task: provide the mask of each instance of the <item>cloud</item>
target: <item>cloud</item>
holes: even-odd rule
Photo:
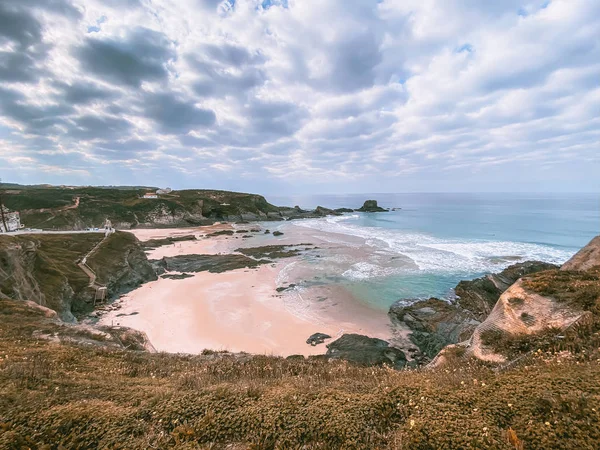
[[[84,44],[75,51],[77,58],[85,71],[101,76],[106,81],[138,88],[143,81],[163,81],[167,79],[168,73],[166,66],[167,62],[176,57],[168,38],[162,33],[141,27],[137,27],[127,33],[127,38],[111,38],[107,39],[87,38]]]
[[[0,176],[11,177],[7,168],[21,162],[36,181],[45,182],[50,168],[66,182],[107,183],[94,169],[111,165],[111,184],[147,184],[148,177],[176,187],[196,187],[200,178],[204,185],[253,191],[282,190],[387,191],[452,189],[461,190],[516,190],[534,187],[572,190],[599,189],[597,174],[600,170],[600,63],[600,3],[593,0],[510,0],[500,2],[413,0],[300,1],[218,0],[2,0],[0,8]],[[528,174],[525,182],[512,174]]]

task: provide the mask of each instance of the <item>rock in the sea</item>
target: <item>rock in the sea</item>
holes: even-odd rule
[[[325,340],[331,338],[331,336],[323,333],[316,333],[312,335],[306,340],[306,343],[315,346],[319,344],[324,343]]]
[[[388,342],[383,340],[366,336],[355,334],[344,334],[337,340],[327,345],[328,350],[326,356],[332,359],[343,359],[360,365],[367,366],[382,365],[386,364],[398,369],[405,367],[406,363],[406,356],[401,350],[390,346]]]
[[[376,200],[368,200],[366,201],[365,201],[362,207],[356,210],[356,211],[363,212],[387,212],[387,210],[378,206],[378,204]]]
[[[274,237],[275,236],[280,236],[284,234],[283,232],[279,231],[275,230],[277,231],[275,231],[272,233]]]
[[[333,210],[334,212],[342,214],[343,213],[351,213],[355,211],[353,209],[345,208],[338,208]]]

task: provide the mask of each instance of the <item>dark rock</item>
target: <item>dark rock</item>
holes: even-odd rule
[[[271,233],[269,229],[265,230],[264,234],[270,234]]]
[[[255,268],[263,264],[270,263],[271,261],[262,259],[260,260],[253,259],[243,255],[232,254],[218,255],[203,255],[180,255],[172,257],[165,257],[158,261],[152,261],[153,266],[163,268],[168,271],[183,272],[196,272],[207,271],[213,273],[217,273],[244,268]]]
[[[161,239],[153,239],[142,242],[142,247],[150,249],[173,244],[177,242],[198,240],[195,235],[186,235],[184,236],[169,237]]]
[[[235,233],[247,233],[250,231],[243,229],[239,230],[236,230]]]
[[[356,210],[356,211],[363,212],[387,212],[387,210],[378,206],[378,204],[376,200],[368,200],[366,201],[365,201],[362,207]]]
[[[316,333],[312,335],[306,340],[306,343],[315,346],[319,344],[324,343],[325,340],[331,338],[331,336],[323,333]]]
[[[161,276],[161,278],[179,280],[189,278],[194,276],[188,273],[181,273],[179,274],[165,274]]]
[[[283,232],[279,231],[275,230],[277,231],[275,231],[272,233],[274,237],[275,236],[280,236],[284,234]]]
[[[412,332],[410,336],[411,342],[417,346],[419,350],[431,359],[446,345],[466,340],[471,335],[475,328],[480,323],[471,312],[465,311],[456,305],[436,298],[431,299],[418,301],[408,306],[406,300],[398,301],[391,306],[388,314],[394,325],[408,327]]]
[[[231,230],[221,230],[205,235],[208,237],[213,237],[225,235],[233,235],[235,231]]]
[[[251,231],[250,232],[256,233],[261,231],[261,230],[257,228],[253,228],[249,230]]]
[[[398,369],[405,367],[406,363],[406,356],[402,351],[394,347],[390,347],[388,342],[383,340],[356,334],[344,334],[337,340],[327,345],[328,350],[326,356],[333,359],[341,359],[365,366],[382,365],[386,364]]]
[[[338,209],[334,209],[334,212],[342,214],[343,213],[351,213],[355,211],[353,209],[345,208],[336,208]]]
[[[302,355],[290,355],[285,358],[286,360],[295,361],[304,361],[305,359],[306,358]]]
[[[296,284],[293,283],[286,287],[280,287],[276,288],[276,290],[277,292],[281,292],[285,291],[289,289],[292,289],[296,287]]]
[[[538,261],[529,261],[512,265],[497,274],[489,274],[483,277],[468,281],[462,281],[455,287],[455,292],[458,297],[457,303],[460,307],[473,313],[478,319],[483,320],[488,316],[502,293],[521,277],[541,271],[555,269],[559,267],[555,265]]]

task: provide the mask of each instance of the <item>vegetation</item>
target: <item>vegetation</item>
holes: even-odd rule
[[[596,314],[600,314],[600,267],[595,267],[588,271],[572,271],[552,270],[539,273],[534,276],[528,277],[523,280],[523,287],[528,290],[544,296],[551,297],[561,302],[565,302],[574,307],[588,311],[592,311]]]
[[[71,300],[79,298],[83,299],[92,294],[88,291],[89,278],[77,265],[78,261],[102,240],[102,234],[81,234],[70,236],[46,234],[47,235],[0,236],[0,292],[11,298],[35,301],[58,312],[71,312]],[[74,312],[77,312],[78,302],[74,302]]]
[[[3,200],[7,208],[21,212],[22,223],[31,228],[56,229],[77,229],[102,226],[107,218],[121,228],[129,226],[133,227],[148,224],[158,226],[167,224],[172,226],[209,224],[219,220],[234,218],[241,219],[243,214],[265,215],[269,213],[279,213],[279,208],[268,203],[262,196],[250,194],[211,190],[191,190],[173,191],[168,194],[160,194],[158,199],[142,199],[146,192],[154,192],[157,188],[130,188],[74,187],[28,186],[5,186]],[[80,203],[75,207],[77,197]]]
[[[490,448],[499,449],[596,448],[600,438],[600,370],[596,350],[589,347],[575,354],[558,356],[536,353],[511,371],[498,373],[472,361],[438,371],[396,371],[385,367],[365,368],[338,361],[327,362],[319,359],[283,358],[208,352],[195,356],[160,354],[52,344],[32,337],[32,330],[58,325],[46,324],[40,312],[30,311],[19,302],[7,301],[1,304],[0,353],[0,449],[112,448],[283,449],[293,448],[320,449],[421,449]]]
[[[104,235],[99,233],[82,233],[80,234],[58,234],[4,235],[0,236],[0,293],[10,298],[33,301],[54,310],[65,320],[70,321],[77,315],[92,312],[93,306],[94,290],[89,287],[90,278],[78,265],[82,258],[102,241]],[[96,274],[98,283],[109,285],[109,295],[115,295],[157,277],[133,234],[122,232],[118,232],[111,235],[88,259],[87,264]]]

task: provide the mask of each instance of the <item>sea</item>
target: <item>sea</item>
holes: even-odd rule
[[[307,233],[331,241],[331,251],[317,256],[308,252],[304,261],[304,288],[309,289],[311,284],[341,286],[362,302],[374,308],[385,310],[398,299],[407,303],[420,299],[434,297],[450,299],[454,296],[453,289],[460,280],[468,280],[501,270],[514,263],[531,260],[562,264],[600,232],[600,194],[514,194],[409,193],[405,194],[369,194],[294,196],[266,196],[275,205],[298,206],[308,209],[323,206],[329,208],[358,208],[368,199],[376,199],[380,206],[396,210],[383,213],[347,213],[342,216],[284,222],[276,227],[282,231],[303,228]],[[307,268],[315,276],[306,280]],[[297,275],[293,280],[303,288]]]

